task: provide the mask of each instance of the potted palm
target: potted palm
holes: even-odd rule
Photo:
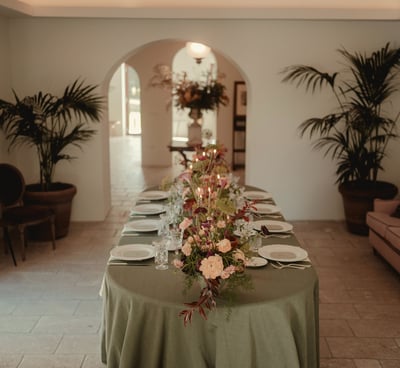
[[[347,227],[350,232],[362,235],[368,234],[368,228],[365,223],[366,212],[372,209],[373,198],[393,198],[397,192],[397,186],[378,180],[378,173],[383,170],[382,161],[386,155],[386,149],[389,141],[397,137],[396,124],[399,114],[394,112],[394,119],[389,115],[391,99],[398,90],[399,83],[400,49],[392,48],[388,42],[384,47],[368,55],[360,53],[351,53],[344,49],[338,50],[346,63],[343,71],[330,74],[319,70],[311,66],[301,65],[290,66],[284,69],[284,82],[294,82],[298,86],[303,85],[307,91],[315,91],[326,87],[332,92],[337,102],[337,109],[325,116],[309,118],[300,124],[299,128],[301,137],[308,133],[310,139],[316,137],[313,147],[324,151],[325,156],[330,156],[337,164],[337,183],[343,199]]]
[[[58,97],[48,93],[39,92],[31,96],[20,99],[14,91],[15,102],[0,100],[0,126],[9,142],[9,150],[22,145],[35,147],[38,158],[40,171],[39,176],[39,183],[27,185],[24,202],[43,205],[53,208],[56,215],[56,238],[66,236],[68,232],[72,200],[76,192],[76,188],[73,184],[63,183],[53,181],[56,165],[63,160],[71,160],[75,158],[66,152],[67,148],[71,146],[81,147],[82,143],[87,141],[96,133],[94,129],[89,128],[88,121],[96,122],[100,121],[102,106],[102,97],[93,92],[98,86],[84,84],[83,81],[76,80],[65,88],[63,95]],[[40,228],[34,228],[31,237],[40,240],[47,238],[47,234],[42,232]]]

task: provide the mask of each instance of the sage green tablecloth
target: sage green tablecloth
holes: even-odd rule
[[[201,288],[195,284],[188,293],[183,295],[184,284],[182,274],[171,267],[165,271],[156,271],[151,261],[149,267],[135,266],[107,266],[103,291],[104,303],[104,317],[102,341],[102,361],[110,368],[210,368],[214,367],[221,368],[262,368],[310,368],[319,367],[318,320],[318,279],[314,268],[302,270],[292,269],[277,270],[269,266],[256,269],[247,269],[253,280],[254,290],[237,292],[235,305],[230,309],[231,313],[227,319],[227,309],[220,300],[217,309],[208,314],[208,321],[204,320],[196,314],[190,325],[184,327],[182,318],[177,316],[183,308],[183,303],[197,300]],[[120,244],[135,243],[151,243],[152,236],[121,238]],[[263,244],[277,243],[299,245],[294,236],[289,239],[264,239]]]

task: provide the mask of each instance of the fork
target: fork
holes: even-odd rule
[[[266,238],[270,238],[272,237],[284,239],[287,238],[289,238],[293,235],[289,234],[272,234],[274,233],[266,235],[261,234],[262,237],[268,239]]]
[[[307,268],[311,267],[311,264],[304,264],[292,263],[284,264],[278,261],[273,261],[275,262],[270,262],[271,266],[277,269],[279,269],[290,268],[303,270]]]

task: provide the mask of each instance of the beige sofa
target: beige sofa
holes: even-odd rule
[[[369,239],[375,252],[377,252],[400,273],[400,218],[390,216],[400,204],[400,199],[388,200],[374,199],[374,210],[367,213],[367,224],[369,227]]]

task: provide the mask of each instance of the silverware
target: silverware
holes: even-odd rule
[[[265,238],[270,238],[272,237],[284,239],[289,238],[293,235],[289,234],[276,234],[272,233],[272,234],[265,235],[261,234],[262,237]]]
[[[277,269],[281,269],[288,268],[304,270],[304,269],[309,268],[313,265],[309,264],[299,263],[282,263],[278,261],[270,261],[271,266]]]
[[[116,266],[122,266],[120,265],[127,266],[150,266],[151,264],[136,263],[130,262],[122,262],[110,261],[112,262],[108,262],[107,265]]]
[[[280,214],[253,214],[254,217],[258,219],[262,219],[275,218],[282,218],[284,217]]]

